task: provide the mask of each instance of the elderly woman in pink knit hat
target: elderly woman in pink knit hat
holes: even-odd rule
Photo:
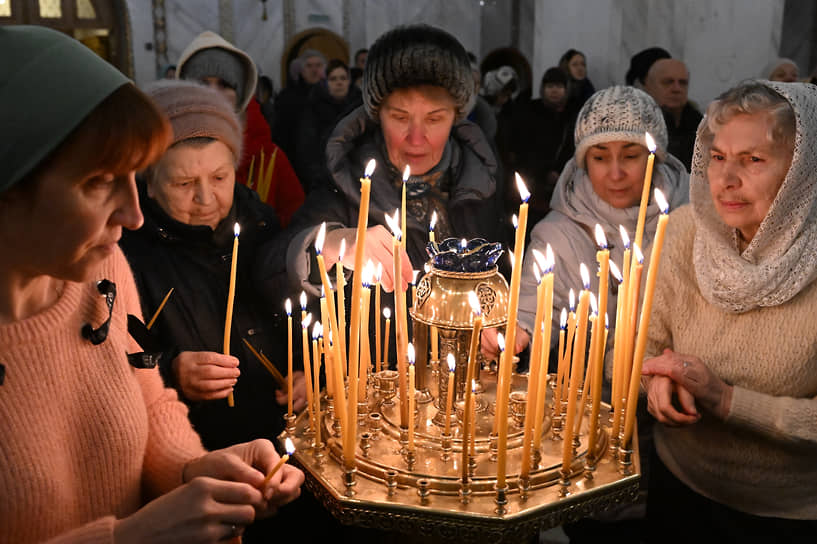
[[[140,317],[139,299],[128,264],[117,245],[123,228],[138,228],[142,222],[133,172],[155,161],[169,141],[169,126],[154,104],[125,77],[74,39],[42,27],[0,27],[0,74],[0,123],[14,138],[5,138],[0,148],[0,246],[5,250],[0,265],[0,376],[0,542],[214,542],[240,534],[242,527],[298,496],[303,474],[292,466],[279,472],[266,484],[264,474],[280,460],[270,441],[260,440],[209,453],[203,447],[174,391],[164,387],[152,358],[144,354],[129,335],[129,314]],[[46,90],[57,72],[68,91],[52,97]]]

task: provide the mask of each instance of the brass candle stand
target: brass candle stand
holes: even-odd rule
[[[532,470],[527,478],[520,478],[524,416],[535,412],[526,406],[527,374],[513,373],[510,387],[513,403],[509,415],[506,487],[497,490],[497,465],[492,436],[494,414],[491,408],[496,399],[496,373],[480,363],[473,373],[478,382],[474,418],[474,454],[463,471],[463,417],[452,416],[450,435],[445,435],[445,395],[452,393],[460,415],[464,409],[467,358],[474,318],[466,294],[473,289],[479,297],[484,328],[504,326],[507,311],[508,287],[496,269],[478,273],[454,273],[433,269],[417,283],[417,302],[410,312],[415,324],[438,327],[441,361],[451,352],[456,358],[455,391],[447,391],[447,367],[432,373],[427,356],[424,360],[426,383],[417,385],[417,399],[427,395],[431,402],[416,402],[415,449],[407,449],[407,429],[400,426],[400,402],[396,370],[385,370],[374,376],[367,388],[365,411],[356,428],[355,469],[345,469],[342,446],[331,409],[323,409],[320,422],[323,444],[315,446],[306,412],[300,414],[291,429],[281,434],[281,441],[289,435],[297,447],[292,459],[306,472],[306,486],[338,520],[345,524],[406,533],[434,539],[502,542],[519,541],[542,529],[551,528],[636,499],[640,477],[639,453],[635,442],[623,462],[610,455],[608,431],[603,428],[593,452],[587,451],[589,422],[584,406],[576,406],[582,423],[575,455],[567,472],[562,471],[562,437],[553,428],[553,391],[548,386],[540,449],[533,452]],[[603,403],[601,421],[607,421],[610,407]],[[418,351],[427,353],[427,344],[418,346]],[[323,394],[323,405],[331,404]],[[560,412],[555,421],[564,421]]]

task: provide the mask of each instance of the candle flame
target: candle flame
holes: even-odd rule
[[[318,338],[322,336],[322,327],[320,321],[316,321],[313,326],[313,330],[312,335],[313,340],[317,340]]]
[[[384,214],[387,225],[390,229],[395,237],[399,240],[401,239],[401,230],[399,226],[399,220],[396,218],[399,217],[399,210],[395,210],[395,217],[393,217],[388,214]]]
[[[288,297],[285,302],[285,309],[287,316],[291,316],[292,309],[292,305],[291,301]]]
[[[512,224],[515,230],[516,229],[518,228],[518,218],[516,214],[513,214],[512,217]]]
[[[589,289],[590,285],[589,272],[587,267],[584,263],[580,263],[580,274],[582,279],[582,283],[585,289]]]
[[[410,167],[411,166],[407,164],[403,172],[403,176],[402,179],[403,183],[406,183],[410,176],[411,171]]]
[[[655,201],[658,205],[660,209],[662,214],[667,214],[669,210],[669,206],[667,201],[662,191],[656,188],[654,192]]]
[[[518,173],[515,173],[515,177],[517,188],[523,203],[527,203],[531,195],[521,177]]]
[[[560,327],[562,330],[566,329],[567,323],[567,310],[566,308],[562,308],[560,316]]]
[[[306,315],[306,317],[301,321],[302,328],[307,329],[311,323],[312,319],[312,314],[310,313]]]
[[[364,176],[367,178],[371,177],[374,171],[376,166],[376,162],[375,159],[370,159],[365,168]]]
[[[300,305],[302,310],[306,310],[307,300],[307,296],[305,292],[306,291],[302,291],[300,297]]]
[[[610,272],[616,280],[619,283],[623,282],[623,277],[619,268],[612,259],[609,263]]]
[[[380,283],[381,282],[383,267],[381,262],[378,262],[377,267],[375,278],[376,278],[376,283]]]
[[[320,298],[325,298],[325,289],[323,285],[321,285],[320,296]]]
[[[447,362],[448,368],[450,372],[454,372],[456,366],[454,354],[449,352],[447,355]]]
[[[413,345],[413,343],[409,342],[407,346],[407,355],[409,364],[415,365],[415,349]]]
[[[239,223],[236,222],[234,225],[234,234],[237,238],[239,236],[240,232],[240,227]]]
[[[477,390],[476,381],[475,379],[472,379],[471,388],[472,388],[472,392],[475,394]]]
[[[605,314],[605,328],[608,329],[609,329],[609,318],[607,314]]]
[[[343,262],[342,261],[345,255],[346,247],[346,241],[344,237],[341,242],[338,259],[339,262]]]
[[[539,267],[535,261],[532,266],[535,279],[537,283],[538,284],[542,283],[541,282],[542,277],[541,276]]]
[[[630,246],[630,239],[628,234],[627,231],[623,225],[619,225],[620,233],[623,243],[624,249],[628,249]]]
[[[509,249],[508,252],[509,258],[512,266],[513,265],[515,264],[515,260],[514,253],[513,251]]]
[[[591,311],[593,315],[597,315],[598,313],[598,306],[595,294],[591,292],[590,295],[590,303]]]
[[[645,132],[645,135],[646,145],[651,154],[655,153],[657,147],[655,142],[653,138],[650,134],[649,132]]]
[[[551,273],[555,265],[555,256],[550,243],[547,243],[546,248],[545,256],[547,265],[544,271],[546,273]]]
[[[285,449],[288,455],[292,455],[295,451],[295,447],[292,441],[288,436],[285,440]]]
[[[460,243],[461,249],[465,250],[467,247],[468,243],[466,239],[464,238],[462,238]]]
[[[323,247],[326,233],[326,224],[327,223],[323,222],[319,230],[314,243],[314,246],[317,254],[320,255]]]
[[[552,270],[552,266],[546,256],[536,249],[533,249],[532,252],[533,255],[541,275],[549,272]]]
[[[643,254],[638,244],[633,244],[633,254],[639,264],[643,264],[644,258]]]
[[[413,270],[412,273],[412,284],[415,285],[416,285],[417,281],[417,278],[419,274],[419,270]]]
[[[481,306],[478,297],[474,291],[468,291],[468,301],[473,313],[477,316],[481,316]]]
[[[387,307],[383,309],[383,315],[385,319],[390,319],[391,315],[391,311],[390,308]]]
[[[437,214],[436,210],[434,211],[433,211],[429,226],[429,231],[434,231],[437,221]]]
[[[333,334],[331,328],[331,326],[327,337],[330,345],[333,345]]]
[[[502,333],[497,333],[497,340],[498,346],[501,352],[505,352],[505,339]]]
[[[425,263],[424,266],[424,270],[426,274],[430,273],[431,269],[431,265],[429,263]]]
[[[608,246],[606,237],[601,225],[597,223],[595,226],[595,237],[597,246],[603,250],[606,250]]]
[[[569,304],[570,312],[572,312],[576,309],[575,293],[573,288],[572,287],[569,291]]]

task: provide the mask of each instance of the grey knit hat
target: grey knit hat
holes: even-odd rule
[[[584,160],[587,150],[592,146],[603,142],[624,141],[645,145],[645,132],[649,132],[657,146],[656,156],[659,161],[665,160],[668,139],[667,130],[662,111],[653,98],[641,90],[628,86],[613,86],[594,93],[586,102],[578,115],[574,133],[575,149],[575,160],[578,167],[585,168]]]
[[[0,139],[0,194],[18,183],[65,140],[99,104],[121,86],[129,83],[129,79],[78,41],[62,33],[39,26],[0,26],[0,126],[4,132]],[[63,92],[54,93],[54,82],[59,82]]]
[[[411,25],[398,27],[381,35],[370,48],[363,76],[363,100],[368,114],[374,120],[378,120],[379,108],[387,96],[396,89],[425,85],[441,86],[450,93],[456,104],[458,121],[466,117],[474,99],[474,83],[469,60],[465,49],[455,37],[440,29],[426,25]]]
[[[162,80],[148,85],[144,90],[168,117],[173,130],[173,144],[193,138],[203,137],[215,139],[225,144],[232,153],[236,164],[240,163],[243,132],[237,113],[224,95],[216,90],[192,81]]]

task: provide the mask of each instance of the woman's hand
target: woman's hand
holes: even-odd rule
[[[483,356],[488,360],[498,360],[500,352],[497,337],[499,329],[493,328],[482,329],[480,346]],[[525,330],[517,325],[515,342],[516,346],[515,355],[525,349],[531,338]]]
[[[184,474],[185,481],[200,477],[209,477],[246,484],[260,491],[263,497],[263,503],[254,503],[257,517],[265,517],[274,513],[278,507],[295,499],[300,495],[300,487],[304,480],[304,475],[300,470],[290,465],[285,465],[264,485],[264,481],[267,473],[273,468],[280,458],[271,442],[265,439],[258,439],[253,441],[240,444],[211,452],[191,462],[185,467]]]
[[[306,406],[306,396],[305,377],[303,371],[293,371],[293,409],[296,413],[302,411]],[[276,401],[279,405],[283,406],[288,403],[288,392],[285,390],[277,389],[275,392]]]
[[[382,266],[381,285],[386,292],[394,291],[393,254],[393,236],[383,225],[377,225],[367,229],[364,256],[364,263],[370,259],[376,267],[379,262]],[[338,259],[341,242],[344,238],[347,244],[342,264],[349,269],[353,269],[356,246],[356,229],[336,229],[327,233],[323,251],[325,256],[327,269],[336,263]],[[410,260],[406,252],[402,250],[401,264],[402,288],[405,291],[412,278],[413,273]]]
[[[202,351],[183,351],[172,362],[173,371],[182,393],[190,401],[200,401],[226,398],[232,390],[240,373],[237,358],[219,353]]]
[[[672,425],[682,425],[697,422],[701,417],[696,405],[723,420],[727,417],[731,404],[733,388],[718,377],[698,357],[676,353],[669,349],[665,349],[662,355],[646,361],[642,369],[642,374],[650,377],[647,386],[648,409],[660,422]],[[672,403],[672,392],[677,395],[679,405],[682,411],[677,410]]]

